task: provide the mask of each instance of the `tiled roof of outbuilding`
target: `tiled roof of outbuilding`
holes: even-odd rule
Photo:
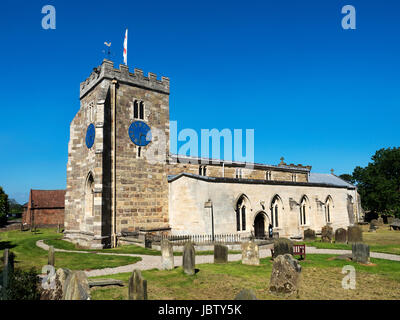
[[[31,190],[31,199],[33,202],[33,207],[36,208],[64,208],[65,206],[65,195],[66,191],[64,190]]]

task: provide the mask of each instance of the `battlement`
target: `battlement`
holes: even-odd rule
[[[115,69],[112,61],[104,59],[101,65],[96,68],[94,68],[91,74],[85,81],[80,84],[80,97],[81,99],[94,87],[104,79],[112,80],[115,79],[119,82],[155,91],[166,94],[169,94],[169,87],[170,83],[169,78],[161,76],[161,80],[158,80],[156,74],[149,72],[147,77],[144,75],[142,70],[135,68],[133,73],[129,72],[129,67],[125,65],[120,65],[119,69]]]

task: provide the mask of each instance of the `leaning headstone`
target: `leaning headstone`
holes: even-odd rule
[[[164,270],[172,270],[174,267],[174,262],[173,247],[169,240],[164,238],[161,242],[162,263],[161,269]]]
[[[370,252],[370,250],[369,245],[367,245],[363,243],[353,243],[352,246],[352,260],[355,262],[363,263],[365,264],[369,262]]]
[[[132,274],[129,280],[129,300],[147,300],[147,280],[143,280],[140,270],[135,269]]]
[[[195,273],[195,249],[193,243],[189,241],[185,243],[184,247],[183,256],[183,271],[188,275],[194,275]]]
[[[228,261],[228,247],[224,245],[217,244],[215,245],[214,246],[214,263],[227,263]]]
[[[315,231],[311,229],[307,229],[305,230],[304,231],[304,241],[314,241],[315,239]]]
[[[49,246],[48,257],[48,265],[55,266],[55,253],[54,246]]]
[[[255,293],[252,290],[248,289],[242,289],[236,296],[234,300],[257,300]]]
[[[291,294],[298,291],[300,283],[301,267],[299,263],[293,256],[289,254],[281,255],[274,259],[270,281],[270,285],[269,289],[271,293],[278,294]]]
[[[347,230],[348,242],[351,243],[358,242],[362,242],[362,229],[358,226],[349,226]]]
[[[90,289],[87,277],[84,271],[74,271],[67,277],[65,285],[66,286],[65,291],[63,295],[63,300],[90,300]]]
[[[321,241],[324,242],[329,242],[331,243],[333,239],[333,230],[331,226],[326,225],[326,226],[323,227],[321,231]]]
[[[293,242],[290,240],[285,238],[281,238],[274,241],[274,246],[272,258],[274,259],[278,256],[280,255],[289,254],[293,255]]]
[[[259,265],[259,248],[257,244],[253,241],[249,241],[241,244],[242,254],[242,264],[251,265]]]
[[[338,228],[335,232],[335,243],[347,243],[347,233],[346,229],[342,228]]]

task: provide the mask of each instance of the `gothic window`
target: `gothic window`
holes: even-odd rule
[[[330,223],[331,221],[331,214],[332,200],[330,196],[328,196],[325,202],[325,217],[326,223]]]
[[[246,230],[246,207],[244,206],[243,205],[241,209],[242,217],[242,230]]]
[[[294,174],[296,173],[292,174],[292,182],[296,182],[297,180],[296,174]]]
[[[271,177],[271,171],[266,171],[266,180],[272,180]]]
[[[303,197],[300,204],[300,225],[306,225],[306,217],[307,205],[307,201],[305,197]]]
[[[243,194],[242,195],[238,200],[236,206],[236,221],[237,231],[245,231],[246,229],[246,204],[248,201],[247,197]]]
[[[270,206],[271,214],[272,226],[276,228],[279,227],[279,223],[280,217],[279,219],[280,211],[282,208],[282,202],[279,196],[277,194],[273,199],[271,203],[271,208]]]

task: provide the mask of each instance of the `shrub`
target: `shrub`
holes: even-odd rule
[[[28,271],[24,271],[19,269],[14,270],[14,271],[10,278],[10,282],[8,288],[6,288],[7,292],[7,300],[40,300],[39,281],[38,274],[34,268],[32,268]]]

